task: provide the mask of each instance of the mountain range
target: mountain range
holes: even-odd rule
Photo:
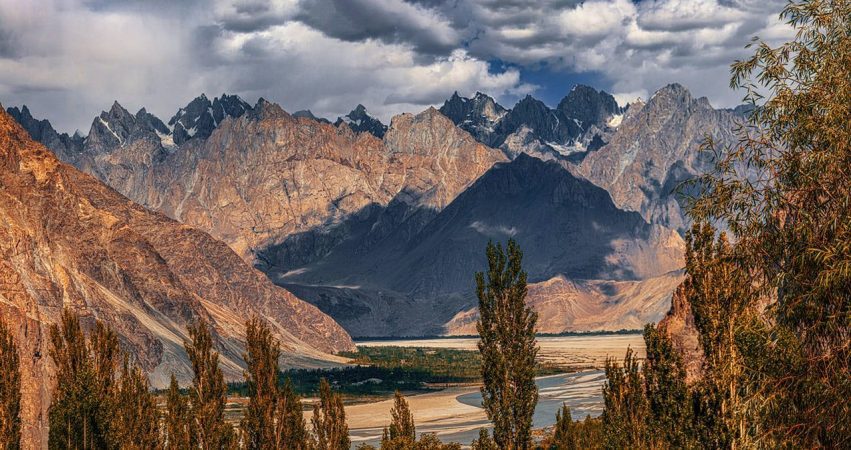
[[[118,332],[120,344],[148,374],[153,387],[165,388],[172,373],[184,384],[192,378],[191,366],[183,347],[188,325],[202,319],[210,323],[224,374],[230,380],[243,379],[244,321],[253,315],[265,318],[284,349],[283,365],[291,367],[310,367],[336,365],[344,361],[333,354],[354,348],[351,338],[333,319],[271,282],[265,275],[245,263],[228,246],[205,233],[137,205],[93,177],[59,161],[48,149],[30,139],[30,135],[6,112],[0,112],[0,315],[14,332],[20,345],[25,433],[37,443],[44,439],[51,385],[47,381],[55,370],[49,355],[49,325],[57,323],[64,308],[78,313],[85,328],[90,330],[99,319]]]
[[[328,313],[355,336],[458,333],[475,314],[471,272],[484,268],[484,243],[514,237],[524,249],[531,283],[529,303],[553,313],[542,332],[633,328],[640,322],[662,319],[682,265],[682,233],[688,225],[673,188],[708,166],[698,147],[707,132],[723,144],[730,141],[740,110],[716,110],[703,98],[694,99],[684,87],[675,84],[662,88],[649,99],[620,106],[610,94],[584,86],[574,87],[554,109],[528,95],[509,110],[481,92],[469,99],[455,94],[440,108],[396,116],[385,126],[361,105],[333,124],[306,111],[291,114],[262,98],[253,106],[235,96],[223,95],[210,102],[203,94],[181,109],[167,124],[142,109],[133,115],[117,103],[94,119],[88,136],[58,134],[47,122],[34,119],[26,108],[8,110],[29,132],[67,162],[91,174],[140,205],[201,230],[226,243],[248,264],[253,264],[279,284]],[[571,308],[553,307],[552,297],[575,303]],[[638,292],[653,292],[641,302],[632,301]]]

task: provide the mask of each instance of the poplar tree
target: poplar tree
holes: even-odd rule
[[[164,447],[169,450],[177,450],[197,447],[192,440],[190,431],[191,421],[189,405],[187,398],[180,393],[179,386],[176,377],[172,374],[168,391],[166,397],[166,403],[164,415],[164,437],[163,441]]]
[[[472,442],[471,446],[472,450],[499,450],[498,446],[490,436],[486,428],[481,428],[479,431],[479,436]]]
[[[52,325],[50,329],[50,355],[57,369],[57,382],[53,400],[48,412],[50,427],[48,439],[49,448],[61,448],[94,449],[109,448],[109,438],[110,412],[109,395],[118,361],[119,352],[117,335],[98,321],[88,345],[83,333],[78,316],[69,310],[64,310],[59,324]]]
[[[535,360],[538,350],[535,337],[537,314],[524,303],[527,292],[526,274],[522,269],[522,253],[517,243],[510,238],[506,251],[498,244],[489,243],[487,247],[488,272],[476,274],[477,295],[479,302],[479,317],[477,328],[480,338],[478,347],[482,356],[483,406],[489,419],[494,424],[493,439],[501,449],[525,449],[530,447],[532,418],[538,398],[538,394],[534,379],[535,373]]]
[[[666,447],[682,449],[698,448],[697,424],[695,422],[693,407],[694,396],[686,384],[686,374],[681,357],[674,348],[664,329],[660,329],[649,323],[645,326],[644,335],[646,356],[642,370],[650,414],[648,418],[648,427],[652,436]]]
[[[20,416],[21,402],[21,385],[19,361],[16,342],[5,322],[0,321],[0,448],[12,450],[21,448],[21,420]]]
[[[110,397],[113,404],[110,420],[110,439],[112,447],[124,450],[143,450],[159,448],[159,415],[154,397],[149,390],[147,378],[140,368],[131,365],[128,357],[125,355],[120,376],[115,384]]]
[[[411,442],[416,441],[416,435],[414,419],[407,401],[397,389],[394,395],[394,405],[391,411],[391,423],[389,427],[389,436],[391,440],[399,439]]]
[[[312,446],[318,450],[349,450],[351,443],[342,400],[339,394],[332,392],[331,388],[326,379],[322,378],[320,382],[319,402],[314,407],[312,421],[313,431]]]
[[[602,417],[603,431],[605,438],[605,448],[617,449],[626,448],[651,448],[651,436],[649,432],[648,421],[650,412],[645,394],[645,386],[639,363],[631,348],[628,347],[622,366],[608,358],[605,364],[606,383],[603,388],[604,410]]]
[[[280,355],[279,345],[272,335],[267,325],[258,318],[254,317],[246,322],[246,343],[247,353],[243,356],[247,366],[245,374],[247,384],[249,400],[242,423],[242,430],[244,434],[246,448],[254,450],[263,450],[281,448],[283,442],[279,443],[276,434],[276,411],[279,403],[278,380],[278,359]]]
[[[381,450],[411,449],[416,442],[416,436],[414,420],[408,404],[402,394],[397,390],[394,395],[394,404],[391,410],[391,422],[389,426],[384,428],[381,441]]]
[[[193,383],[190,389],[191,424],[190,428],[192,440],[203,450],[217,450],[228,448],[232,443],[234,439],[232,427],[224,422],[224,410],[227,398],[227,387],[219,363],[219,354],[213,350],[213,340],[207,323],[203,319],[188,328],[191,341],[185,341],[184,346],[189,357],[193,370]]]
[[[306,430],[302,401],[295,392],[290,379],[288,377],[282,389],[279,394],[276,415],[276,438],[281,447],[290,450],[303,450],[308,448],[308,436]]]

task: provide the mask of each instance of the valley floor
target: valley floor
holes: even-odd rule
[[[641,334],[620,335],[542,337],[538,338],[540,348],[539,359],[543,362],[553,363],[572,369],[577,372],[540,377],[536,380],[539,390],[539,400],[535,413],[533,426],[538,429],[551,426],[555,421],[556,411],[566,402],[570,407],[575,420],[587,415],[598,416],[602,411],[602,388],[605,378],[602,368],[607,357],[621,359],[628,348],[632,348],[640,358],[644,358],[644,344]],[[481,396],[477,386],[464,387],[451,387],[438,392],[407,396],[419,433],[436,433],[443,442],[457,442],[467,445],[478,436],[478,429],[489,425],[484,411],[481,407]],[[383,429],[390,421],[391,400],[347,406],[346,411],[353,443],[369,442],[374,443],[379,440]],[[475,349],[477,340],[472,338],[442,338],[387,341],[375,341],[357,342],[359,346],[388,346]]]

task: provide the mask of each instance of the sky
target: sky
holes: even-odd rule
[[[202,92],[211,98],[223,93],[238,94],[252,105],[260,96],[280,104],[288,111],[306,109],[333,120],[360,103],[385,122],[400,112],[416,112],[441,103],[455,91],[469,97],[479,90],[494,97],[507,108],[529,93],[553,107],[577,82],[606,90],[623,103],[648,96],[667,83],[680,82],[696,96],[706,96],[716,108],[740,104],[742,93],[729,90],[729,65],[752,52],[743,47],[756,35],[770,43],[788,40],[793,31],[778,18],[785,0],[357,0],[0,0],[0,101],[5,107],[26,104],[37,118],[48,118],[59,131],[87,133],[94,117],[116,100],[133,113],[143,106],[166,122],[176,111]]]

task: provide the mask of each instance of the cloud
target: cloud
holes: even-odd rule
[[[508,227],[500,225],[495,226],[479,221],[474,221],[468,226],[481,234],[493,237],[504,236],[513,237],[520,231],[515,227]]]
[[[735,105],[739,95],[726,88],[730,62],[747,54],[743,47],[754,34],[773,40],[789,39],[791,30],[776,19],[784,0],[536,0],[201,0],[136,2],[131,0],[0,0],[0,101],[7,105],[27,103],[35,114],[49,118],[60,130],[87,129],[93,117],[116,99],[131,110],[144,106],[165,119],[201,91],[213,96],[223,92],[239,94],[249,100],[261,96],[279,102],[287,110],[308,109],[332,119],[361,102],[387,122],[394,113],[419,110],[442,101],[455,90],[465,93],[483,91],[508,105],[537,87],[523,78],[524,71],[544,67],[552,74],[595,74],[594,85],[625,98],[643,97],[669,82],[680,82],[718,106]]]

